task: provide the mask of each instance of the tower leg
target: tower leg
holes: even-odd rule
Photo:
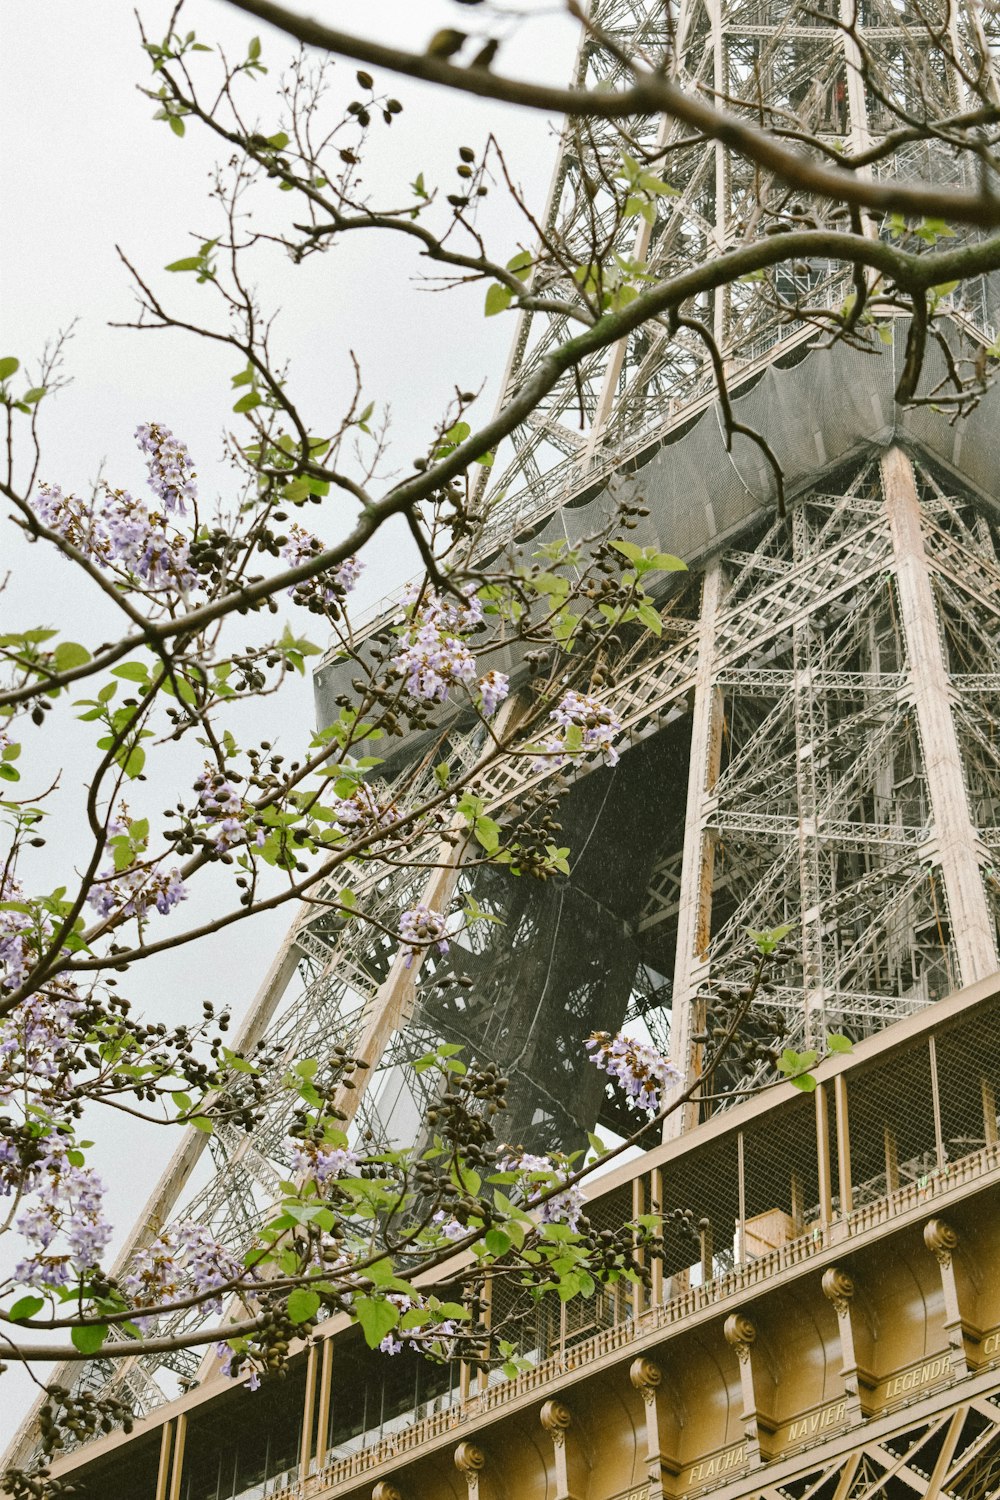
[[[710,932],[716,832],[708,826],[709,809],[720,768],[723,717],[721,692],[715,681],[715,654],[717,623],[721,605],[722,571],[718,559],[708,565],[703,580],[686,809],[676,955],[672,996],[671,1057],[687,1085],[698,1074],[701,1047],[692,1040],[703,1024],[704,1002],[697,997],[708,970],[707,950]],[[697,1122],[698,1105],[690,1103],[667,1118],[664,1127],[665,1138],[673,1138]]]
[[[933,827],[934,849],[947,895],[952,941],[963,986],[996,972],[998,965],[995,935],[982,880],[976,833],[971,820],[959,746],[951,709],[951,694],[921,526],[920,509],[912,463],[900,448],[892,448],[881,460],[883,486],[893,549],[899,605],[908,658],[912,696],[921,745]]]

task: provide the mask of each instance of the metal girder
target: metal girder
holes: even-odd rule
[[[841,21],[854,25],[873,79],[923,115],[932,100],[946,111],[960,106],[954,89],[933,74],[919,11],[884,0],[823,15],[821,6],[738,0],[591,0],[590,17],[621,49],[622,57],[584,42],[574,72],[579,87],[615,87],[625,79],[627,56],[666,65],[672,76],[692,89],[718,93],[734,108],[742,97],[750,114],[818,137],[839,149],[862,149],[892,123],[863,79],[860,47]],[[631,123],[627,137],[608,121],[565,124],[545,219],[546,236],[573,262],[588,264],[601,235],[614,252],[642,263],[647,275],[674,273],[751,236],[788,197],[783,187],[718,143],[692,140],[685,126],[655,116]],[[501,450],[482,494],[494,535],[502,536],[516,518],[523,521],[557,508],[562,495],[694,411],[710,397],[714,377],[707,351],[687,330],[643,329],[593,358],[549,394],[527,431]],[[818,264],[797,275],[719,289],[696,310],[714,332],[732,379],[802,337],[802,327],[780,310],[775,289],[793,302],[803,295],[811,307],[838,307],[850,288],[845,272]],[[647,153],[677,192],[657,199],[654,223],[617,216],[607,185],[621,165],[622,153]],[[564,313],[523,312],[519,320],[500,401],[528,379],[570,329]],[[975,5],[959,4],[952,11],[952,39],[960,55],[983,57],[981,26]],[[963,165],[950,151],[921,143],[920,173],[941,180],[963,180]],[[566,302],[575,292],[568,272],[544,271],[532,289]],[[913,171],[905,147],[877,167],[882,172]],[[974,323],[983,321],[984,310],[972,287],[964,313]],[[582,436],[580,452],[567,454],[567,430]]]

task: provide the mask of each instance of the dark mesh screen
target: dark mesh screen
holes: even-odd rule
[[[660,735],[633,749],[618,765],[578,780],[559,807],[560,841],[573,849],[572,875],[541,882],[489,866],[470,871],[466,888],[481,907],[500,922],[475,925],[433,969],[429,963],[411,1027],[416,1034],[462,1044],[466,1061],[474,1057],[498,1063],[509,1079],[509,1112],[501,1124],[506,1139],[531,1151],[572,1150],[584,1145],[604,1109],[604,1076],[588,1062],[583,1040],[595,1029],[619,1030],[636,989],[644,957],[635,930],[653,866],[669,839],[678,842],[686,787],[685,736]],[[469,989],[448,983],[449,979],[471,978]]]

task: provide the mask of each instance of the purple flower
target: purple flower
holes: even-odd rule
[[[331,806],[333,817],[339,828],[344,831],[352,829],[378,829],[389,827],[398,814],[394,805],[382,806],[369,785],[361,782],[349,796],[335,798]]]
[[[480,693],[483,712],[488,716],[493,714],[500,703],[506,699],[509,693],[509,678],[507,674],[491,670],[479,679],[478,685]]]
[[[654,1115],[662,1108],[666,1091],[680,1084],[681,1076],[675,1066],[650,1045],[622,1035],[612,1036],[605,1032],[595,1032],[584,1044],[591,1052],[590,1061],[608,1073],[625,1091],[629,1106],[643,1109]]]
[[[466,1226],[456,1219],[445,1214],[444,1210],[437,1210],[433,1216],[431,1221],[437,1228],[444,1238],[450,1241],[456,1241],[463,1238],[468,1233]]]
[[[538,1204],[543,1194],[566,1181],[567,1171],[555,1166],[548,1156],[522,1153],[501,1163],[501,1171],[518,1171],[532,1175],[533,1180],[525,1185],[526,1199],[529,1206]],[[580,1184],[571,1184],[564,1192],[556,1194],[540,1204],[539,1221],[566,1224],[573,1232],[577,1229],[586,1201]],[[539,1180],[533,1174],[544,1174],[544,1180]]]
[[[314,598],[327,605],[341,603],[346,595],[356,586],[364,567],[363,561],[353,556],[326,569],[315,577],[295,585],[288,591],[297,602],[307,603]],[[281,549],[281,556],[293,566],[308,560],[324,550],[324,543],[294,522],[289,529],[288,539]]]
[[[87,505],[76,496],[64,496],[59,486],[41,485],[34,505],[41,520],[100,566],[113,569],[137,586],[145,585],[148,592],[181,591],[192,588],[197,580],[189,564],[188,541],[178,533],[167,533],[162,515],[150,512],[145,503],[125,491],[104,486],[101,499]]]
[[[164,1230],[147,1246],[136,1253],[129,1271],[121,1285],[135,1308],[152,1308],[185,1295],[211,1293],[237,1280],[245,1280],[248,1274],[244,1266],[200,1223],[189,1219]],[[202,1307],[207,1311],[222,1314],[223,1297],[208,1296]],[[144,1326],[151,1320],[147,1317],[139,1320]]]
[[[476,660],[461,635],[474,629],[484,621],[483,607],[472,585],[468,585],[461,601],[431,593],[425,598],[406,629],[402,648],[392,659],[392,664],[405,679],[405,690],[413,696],[430,702],[447,700],[451,688],[458,686],[470,687],[476,677]],[[498,702],[506,693],[498,687],[501,679],[506,684],[505,674],[495,674],[497,679]]]
[[[622,729],[621,723],[608,706],[595,697],[570,690],[548,716],[557,729],[538,745],[539,753],[531,765],[537,771],[553,767],[558,768],[568,763],[579,764],[587,754],[601,753],[609,766],[617,765],[620,755],[613,742]],[[568,742],[568,732],[573,728],[581,731],[578,747]]]
[[[448,952],[449,946],[446,935],[446,920],[443,914],[419,902],[415,907],[403,912],[399,920],[399,938],[408,950],[405,967],[409,968],[415,958],[430,946],[435,946],[442,955]]]
[[[351,1149],[327,1146],[320,1143],[292,1136],[285,1136],[284,1145],[289,1157],[289,1163],[293,1172],[311,1177],[319,1184],[347,1175],[358,1163],[359,1158]]]
[[[15,1267],[15,1279],[31,1286],[66,1285],[72,1268],[82,1275],[98,1266],[113,1231],[103,1216],[104,1185],[91,1169],[73,1164],[68,1157],[72,1144],[62,1137],[48,1137],[43,1154],[22,1177],[19,1184],[24,1205],[14,1224],[27,1243],[30,1254]]]
[[[155,423],[139,425],[134,434],[141,450],[148,455],[147,465],[150,487],[162,502],[167,513],[177,511],[183,513],[186,509],[185,500],[196,502],[197,494],[191,457],[185,445],[175,438],[170,430]]]
[[[119,872],[112,870],[103,870],[88,893],[87,902],[103,919],[115,914],[141,920],[154,905],[159,914],[166,915],[189,895],[177,867],[165,871],[156,865],[138,866]]]

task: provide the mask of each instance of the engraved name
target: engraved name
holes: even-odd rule
[[[950,1371],[951,1363],[949,1354],[942,1354],[902,1374],[887,1382],[884,1391],[884,1399],[890,1399],[897,1395],[915,1390],[939,1378]]]
[[[786,1441],[792,1443],[814,1435],[830,1427],[838,1425],[844,1420],[846,1413],[846,1400],[842,1399],[831,1405],[792,1422],[789,1428]]]
[[[742,1465],[745,1460],[745,1444],[740,1444],[735,1447],[706,1460],[693,1465],[688,1480],[691,1485],[723,1474]]]

